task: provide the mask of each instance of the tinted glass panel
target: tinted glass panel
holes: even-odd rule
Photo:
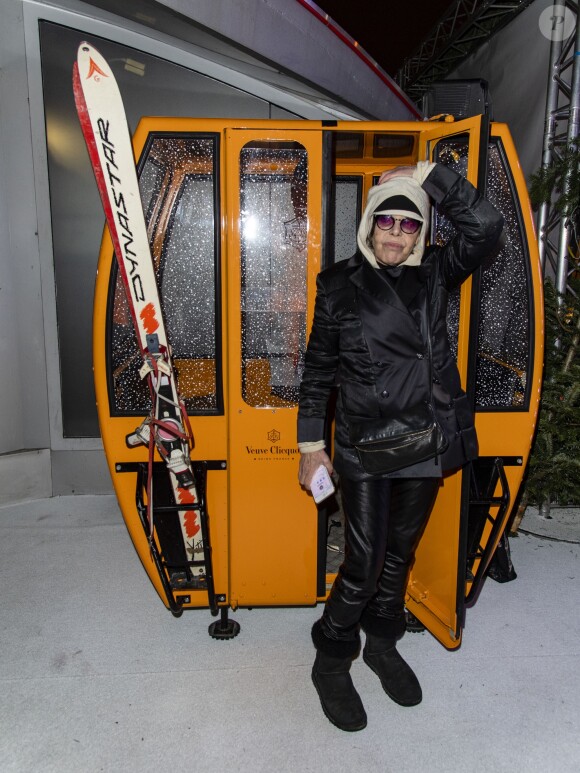
[[[217,140],[213,137],[196,136],[188,138],[154,137],[145,151],[140,178],[141,192],[161,296],[168,337],[178,375],[179,390],[190,413],[214,413],[222,411],[221,384],[218,375],[220,359],[216,298],[217,289],[215,167]],[[120,277],[117,275],[112,308],[112,355],[110,378],[112,404],[114,413],[148,412],[150,406],[149,394],[139,376],[141,360]]]
[[[338,158],[362,158],[364,151],[364,134],[359,132],[338,132],[334,135],[335,139],[335,153]]]
[[[403,135],[375,134],[373,140],[373,156],[379,158],[396,158],[410,156],[413,154],[415,139],[413,135]]]
[[[297,142],[255,142],[242,148],[240,161],[242,306],[242,371],[243,399],[249,404],[257,407],[293,405],[296,401],[302,372],[306,340],[306,294],[307,192],[308,161],[305,148]]]
[[[505,220],[504,233],[506,240],[502,250],[482,265],[481,280],[476,381],[476,409],[516,409],[526,404],[527,375],[531,366],[531,318],[528,270],[529,265],[521,218],[506,162],[499,143],[491,142],[488,152],[487,198],[502,214]],[[449,166],[466,177],[468,142],[467,137],[440,140],[437,146],[436,160]],[[457,351],[457,335],[459,319],[459,289],[450,295],[447,321],[449,338],[455,355]],[[440,213],[435,214],[435,238],[437,243],[444,243],[453,237],[455,230],[450,221]]]
[[[489,148],[487,198],[504,216],[504,234],[506,241],[503,248],[495,258],[483,267],[482,278],[476,385],[476,408],[513,408],[525,406],[527,377],[531,364],[531,322],[527,248],[523,235],[522,221],[507,171],[507,165],[500,146],[495,142]]]
[[[337,177],[334,182],[334,205],[335,209],[334,226],[334,262],[350,258],[357,250],[356,234],[358,229],[361,197],[362,191],[362,177]]]

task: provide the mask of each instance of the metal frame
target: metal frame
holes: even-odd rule
[[[442,80],[474,51],[534,1],[532,0],[456,0],[435,26],[413,54],[406,59],[397,73],[395,80],[404,92],[417,103],[433,81]]]
[[[552,162],[561,157],[562,149],[572,146],[578,147],[578,140],[580,133],[580,27],[579,3],[571,0],[561,0],[554,3],[572,11],[576,17],[576,27],[567,40],[552,40],[550,51],[550,75],[547,92],[542,167],[549,167]],[[538,217],[539,251],[544,272],[553,272],[557,290],[562,296],[566,291],[569,273],[568,249],[573,237],[572,225],[556,211],[550,202],[540,206]]]
[[[225,470],[227,466],[226,460],[192,461],[198,499],[194,504],[179,504],[175,502],[173,496],[162,504],[151,502],[153,524],[157,523],[155,515],[166,514],[173,514],[177,517],[178,511],[196,511],[199,517],[203,547],[203,560],[185,560],[178,565],[168,560],[163,547],[163,540],[156,529],[158,539],[150,532],[149,511],[146,502],[149,472],[147,463],[141,462],[120,463],[116,465],[116,473],[137,473],[135,497],[136,508],[142,525],[150,546],[151,555],[161,580],[168,607],[175,616],[180,616],[183,610],[182,604],[192,592],[205,591],[208,595],[208,605],[212,614],[217,615],[219,602],[225,602],[225,597],[215,593],[206,496],[207,470]],[[192,567],[204,567],[203,580],[190,579],[189,571]],[[162,463],[154,462],[152,470],[153,476],[165,473]],[[182,569],[183,578],[176,579],[171,576],[171,569]],[[182,592],[175,598],[173,591]]]
[[[509,483],[504,469],[506,464],[512,464],[521,465],[521,459],[496,457],[492,460],[493,464],[488,481],[488,490],[492,491],[500,483],[500,493],[496,496],[483,494],[472,496],[478,489],[477,482],[472,463],[469,475],[464,476],[468,479],[470,489],[469,508],[482,508],[487,511],[479,524],[479,536],[477,544],[467,556],[467,569],[470,573],[476,561],[480,561],[472,577],[472,584],[464,599],[465,608],[474,605],[484,583],[487,569],[492,559],[500,536],[506,524],[506,516],[511,497]],[[486,524],[491,529],[484,546],[482,539]],[[492,508],[497,510],[494,516],[491,512]],[[480,457],[483,461],[486,457]]]

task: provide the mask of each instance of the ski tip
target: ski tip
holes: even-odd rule
[[[112,72],[106,60],[95,47],[86,41],[82,41],[78,47],[77,56],[77,65],[79,76],[83,80],[93,80],[97,82],[102,78],[107,78],[112,77]]]
[[[96,52],[96,49],[90,44],[86,41],[81,41],[78,47],[77,52],[77,63],[81,57],[84,58],[88,54],[92,52]]]

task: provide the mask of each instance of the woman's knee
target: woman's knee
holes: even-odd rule
[[[361,598],[366,596],[371,597],[375,591],[384,566],[385,554],[384,549],[380,554],[374,551],[367,553],[363,552],[356,554],[350,549],[340,569],[338,579]]]
[[[438,481],[434,479],[420,479],[416,480],[402,480],[401,485],[393,491],[393,501],[389,519],[387,556],[391,554],[398,561],[405,562],[409,559],[427,523],[438,489]]]
[[[340,571],[332,588],[329,597],[327,606],[334,608],[337,604],[342,608],[353,609],[357,607],[363,608],[366,604],[377,592],[379,579],[378,577],[357,577],[349,576],[347,572]]]

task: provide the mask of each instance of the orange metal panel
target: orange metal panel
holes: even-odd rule
[[[230,508],[231,598],[233,606],[308,604],[316,602],[316,560],[317,512],[312,499],[301,490],[297,483],[298,455],[296,440],[296,406],[278,407],[276,399],[265,399],[258,408],[243,399],[242,371],[241,256],[240,151],[250,142],[297,142],[306,149],[308,157],[307,315],[310,320],[313,312],[315,278],[320,268],[320,225],[322,198],[321,181],[322,149],[320,132],[282,131],[276,127],[260,130],[226,130],[227,198],[228,327],[229,385],[229,457],[232,461],[229,471]]]

